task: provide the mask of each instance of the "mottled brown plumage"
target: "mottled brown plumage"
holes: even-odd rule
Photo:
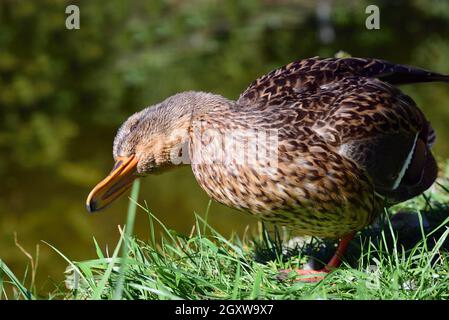
[[[118,161],[125,159],[132,162],[121,174],[137,173],[143,175],[173,167],[182,159],[190,160],[193,172],[198,182],[212,199],[265,220],[290,227],[300,233],[322,237],[343,237],[367,226],[382,210],[382,206],[406,200],[422,193],[433,183],[437,175],[437,167],[430,150],[435,136],[430,124],[412,99],[393,86],[397,84],[437,81],[449,81],[449,77],[417,68],[395,64],[375,59],[345,58],[311,58],[288,64],[257,79],[243,92],[236,102],[217,95],[200,92],[187,92],[175,95],[153,107],[144,109],[128,119],[120,129],[114,143],[114,158]],[[95,188],[87,200],[90,212],[108,205],[107,182]],[[240,161],[239,154],[225,148],[227,136],[240,143],[245,158],[257,151],[256,159]],[[259,144],[253,149],[247,142],[259,135],[276,137],[275,141]],[[126,188],[131,184],[128,178],[119,187]]]

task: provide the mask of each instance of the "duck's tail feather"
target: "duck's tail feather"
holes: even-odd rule
[[[394,72],[385,74],[381,74],[376,77],[380,79],[394,85],[407,84],[427,82],[449,82],[449,76],[441,74],[430,72],[415,68],[411,68],[406,72],[402,71],[398,72]]]
[[[397,85],[425,82],[449,82],[449,75],[441,74],[417,67],[407,65],[395,64],[384,60],[376,59],[365,59],[351,58],[355,60],[355,64],[359,66],[359,71],[365,76],[373,76],[389,83]],[[362,60],[366,63],[361,63]]]

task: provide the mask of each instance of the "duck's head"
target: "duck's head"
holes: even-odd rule
[[[95,186],[87,197],[86,206],[89,212],[98,211],[107,207],[110,203],[128,190],[136,178],[150,174],[162,172],[179,164],[185,163],[188,156],[182,152],[188,149],[184,147],[188,140],[188,131],[191,125],[192,117],[196,114],[215,105],[225,98],[215,95],[199,92],[185,92],[170,97],[157,105],[148,107],[130,116],[120,127],[114,140],[113,153],[115,164],[109,175]]]

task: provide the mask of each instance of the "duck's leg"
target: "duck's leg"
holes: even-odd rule
[[[297,280],[299,281],[306,282],[317,282],[322,280],[326,274],[335,269],[339,267],[341,263],[341,259],[344,255],[350,242],[354,237],[355,233],[352,233],[340,239],[340,241],[335,253],[325,267],[319,270],[310,270],[296,269],[293,271],[298,272],[296,273],[302,277]],[[281,272],[281,276],[287,274],[292,270],[285,270]]]

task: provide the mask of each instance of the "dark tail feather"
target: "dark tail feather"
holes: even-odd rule
[[[403,72],[396,72],[388,74],[381,74],[376,77],[380,79],[394,85],[407,84],[427,82],[449,82],[449,76],[430,72],[424,71],[416,68],[410,70],[407,73]]]
[[[375,77],[392,84],[398,85],[425,82],[449,82],[449,75],[441,74],[420,68],[412,66],[396,64],[383,60],[377,59],[345,58],[345,64],[347,68],[367,77]]]

